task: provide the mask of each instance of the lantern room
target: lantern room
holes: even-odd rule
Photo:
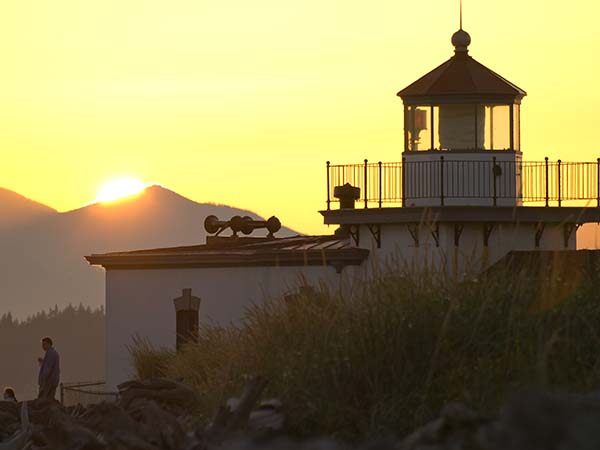
[[[452,36],[452,43],[455,49],[455,55],[443,64],[410,85],[397,94],[404,101],[404,152],[427,151],[484,151],[488,150],[513,151],[520,151],[520,103],[526,92],[478,62],[468,54],[468,47],[471,42],[469,34],[461,29]]]

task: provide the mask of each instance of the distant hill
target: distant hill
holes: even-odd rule
[[[44,216],[48,216],[53,214],[57,214],[57,211],[47,206],[27,198],[19,194],[4,188],[0,188],[0,231],[19,225]]]
[[[0,230],[0,313],[10,311],[18,318],[57,304],[60,308],[70,303],[97,306],[104,304],[104,269],[90,267],[82,256],[95,253],[141,249],[146,248],[201,244],[205,242],[204,220],[207,215],[213,214],[226,220],[235,215],[248,215],[258,219],[256,213],[227,206],[197,203],[163,187],[151,186],[139,195],[111,203],[90,205],[64,213],[41,214],[18,226]],[[277,234],[283,236],[296,234],[288,229],[283,229]]]

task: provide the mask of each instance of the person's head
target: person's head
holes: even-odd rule
[[[15,393],[13,389],[9,387],[4,388],[4,392],[3,396],[4,400],[11,400],[15,399]]]
[[[42,340],[42,348],[46,351],[52,347],[53,346],[53,342],[51,338],[49,337],[44,337]]]

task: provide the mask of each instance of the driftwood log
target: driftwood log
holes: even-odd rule
[[[120,401],[116,403],[102,403],[85,407],[81,405],[66,408],[56,401],[35,400],[21,405],[0,401],[0,450],[209,450],[222,442],[229,441],[257,428],[256,423],[271,426],[284,422],[280,416],[280,405],[276,402],[258,404],[267,381],[257,376],[250,381],[239,399],[231,399],[220,407],[210,427],[193,428],[187,433],[182,424],[194,424],[199,422],[198,418],[194,419],[193,414],[199,400],[197,391],[181,382],[164,379],[132,381],[120,385]],[[260,419],[251,425],[255,413]]]
[[[160,404],[186,409],[194,406],[199,400],[198,393],[191,387],[181,382],[160,378],[156,378],[145,381],[129,381],[118,386],[121,407],[122,405],[126,410],[133,401],[140,398],[148,400],[153,400]]]
[[[248,422],[252,410],[255,409],[259,399],[267,384],[266,380],[261,377],[256,377],[248,383],[240,399],[232,399],[226,404],[220,406],[211,424],[208,429],[208,434],[212,437],[228,433],[236,432],[244,429]]]
[[[23,450],[27,446],[29,441],[31,437],[32,432],[29,420],[29,414],[27,402],[23,402],[21,405],[20,418],[20,422],[21,428],[10,440],[0,443],[0,450]]]
[[[136,389],[136,395],[121,404],[112,403],[66,408],[56,402],[33,401],[10,405],[0,402],[0,433],[13,432],[0,443],[0,450],[296,450],[345,450],[351,447],[328,440],[300,443],[280,438],[255,440],[256,422],[279,425],[282,421],[281,404],[275,400],[258,403],[267,382],[258,376],[249,382],[240,398],[223,402],[209,427],[185,428],[182,423],[191,424],[192,410],[180,416],[173,413],[168,399],[164,404],[158,402],[153,394],[143,397],[138,391],[181,390],[181,383],[164,380],[129,383],[124,390]],[[579,396],[551,394],[538,392],[524,392],[509,401],[497,418],[487,418],[460,404],[451,404],[442,409],[440,416],[400,441],[396,440],[373,442],[359,448],[373,450],[596,450],[600,448],[600,395],[594,394]]]

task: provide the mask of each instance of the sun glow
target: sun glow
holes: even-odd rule
[[[146,185],[140,180],[133,178],[122,178],[118,179],[112,180],[103,185],[100,189],[96,198],[95,202],[109,202],[140,193],[146,188]]]

